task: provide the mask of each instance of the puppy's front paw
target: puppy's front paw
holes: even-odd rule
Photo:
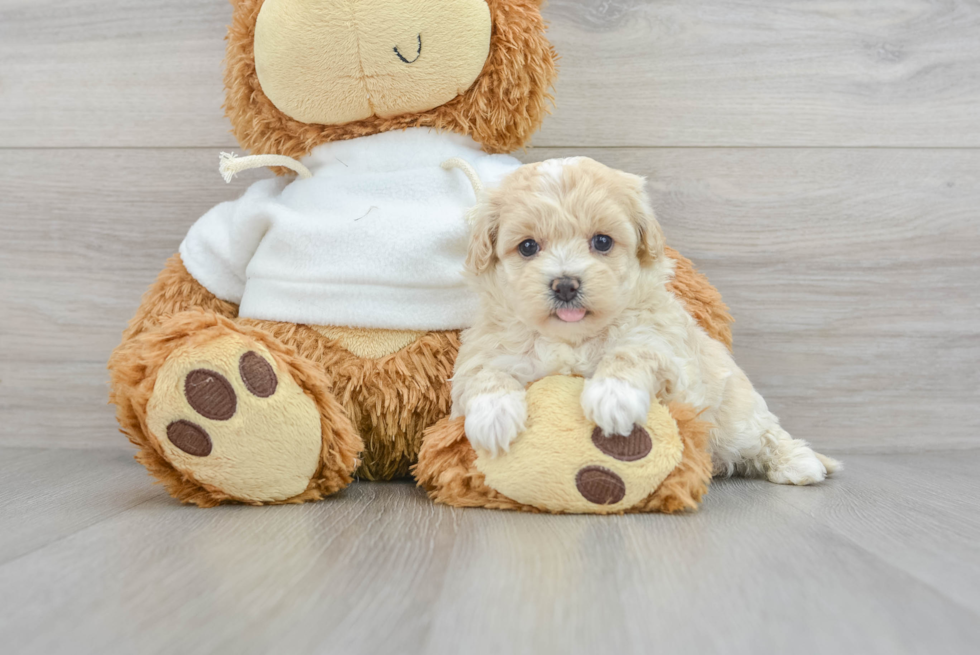
[[[511,443],[526,427],[527,409],[524,391],[497,395],[486,394],[477,396],[470,401],[467,408],[464,427],[466,435],[473,447],[487,450],[494,457],[502,451],[507,452]]]
[[[636,424],[643,425],[646,421],[651,401],[650,393],[621,380],[613,378],[593,378],[586,382],[581,398],[581,404],[587,419],[597,424],[607,436],[618,435],[629,435]]]

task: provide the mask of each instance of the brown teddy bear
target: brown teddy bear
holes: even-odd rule
[[[370,481],[405,477],[416,462],[424,431],[446,416],[450,405],[449,384],[461,329],[475,306],[460,275],[468,233],[464,215],[475,196],[463,174],[440,167],[445,159],[462,158],[490,185],[520,164],[505,154],[523,147],[542,121],[555,75],[555,55],[545,36],[538,0],[427,0],[420,2],[337,3],[330,0],[233,0],[234,15],[228,36],[225,107],[240,145],[263,156],[239,166],[269,165],[279,173],[299,172],[299,180],[285,176],[257,182],[237,201],[216,206],[196,223],[147,293],[110,361],[111,395],[122,430],[139,449],[137,457],[176,499],[206,507],[229,501],[260,505],[314,501],[345,487],[355,474]],[[687,260],[672,252],[679,265],[673,288],[712,336],[730,344],[729,317],[719,295]],[[678,437],[694,445],[695,437],[684,437],[687,416],[681,409]],[[440,472],[430,465],[426,479]]]

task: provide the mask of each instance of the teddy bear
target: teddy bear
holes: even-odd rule
[[[110,360],[110,396],[122,431],[138,449],[137,459],[177,500],[206,508],[227,502],[261,505],[314,501],[341,490],[355,479],[386,480],[410,476],[427,429],[431,432],[450,410],[450,382],[460,334],[476,307],[462,277],[468,232],[465,214],[476,198],[463,172],[441,167],[450,158],[464,161],[490,186],[521,164],[508,154],[524,148],[547,114],[557,57],[546,37],[538,0],[375,0],[369,3],[343,3],[332,0],[234,0],[227,41],[225,110],[237,140],[254,158],[224,159],[226,174],[252,166],[270,166],[278,176],[254,183],[238,200],[218,205],[198,220],[147,292]],[[679,265],[672,287],[711,336],[730,344],[729,317],[719,295],[689,261],[670,250]],[[680,409],[677,434],[665,427],[675,453],[695,451],[697,429]],[[671,479],[666,464],[651,479]],[[430,462],[422,477],[440,476]],[[650,419],[666,426],[663,414]]]

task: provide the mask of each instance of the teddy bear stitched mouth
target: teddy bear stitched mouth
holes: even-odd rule
[[[410,60],[405,57],[400,51],[398,46],[395,46],[393,49],[398,58],[403,62],[407,64],[412,64],[416,62],[421,55],[422,47],[422,43],[421,34],[418,34],[417,39],[417,52],[414,58]]]

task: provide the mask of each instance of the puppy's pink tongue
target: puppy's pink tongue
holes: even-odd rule
[[[559,319],[565,322],[577,322],[582,320],[587,313],[585,309],[577,308],[579,309],[559,309],[556,313]]]

